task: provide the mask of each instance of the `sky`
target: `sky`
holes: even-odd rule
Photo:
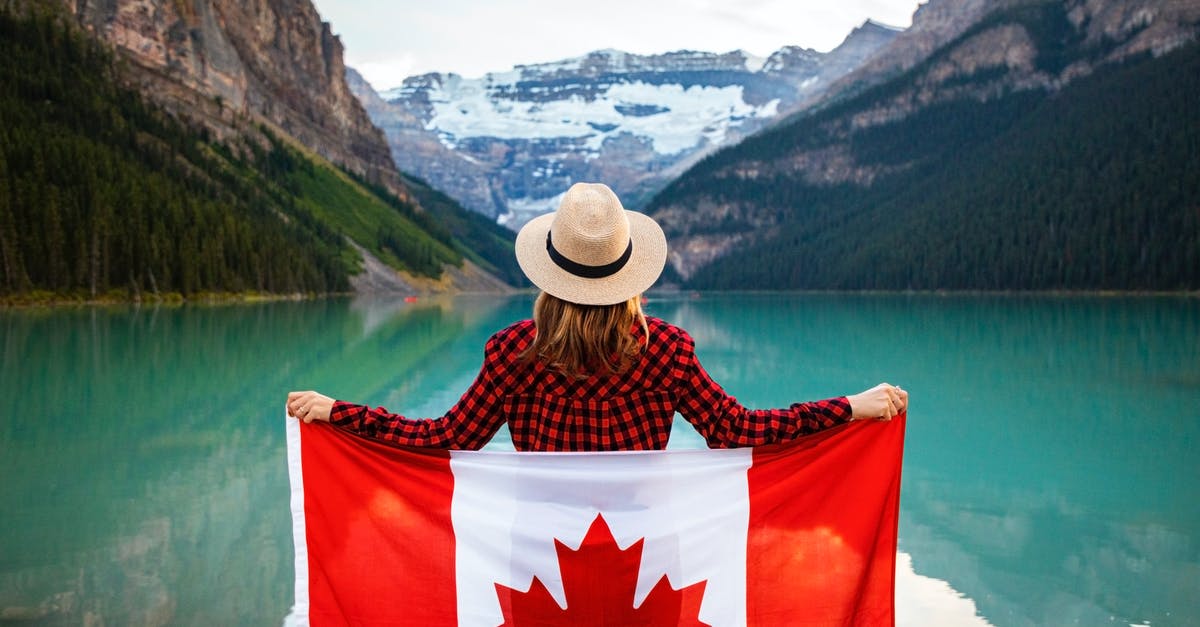
[[[852,29],[869,19],[901,28],[909,26],[918,0],[593,0],[589,3],[567,0],[313,0],[316,8],[344,43],[346,64],[356,69],[379,91],[398,86],[405,77],[430,72],[456,73],[469,78],[511,69],[514,65],[555,61],[609,48],[642,55],[686,49],[722,53],[739,49],[764,57],[785,45],[798,45],[824,52],[836,47]]]

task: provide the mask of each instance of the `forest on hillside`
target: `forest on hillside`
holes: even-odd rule
[[[498,226],[493,229],[472,222],[464,209],[450,202],[427,212],[330,164],[262,127],[242,138],[218,142],[201,129],[164,112],[121,84],[121,60],[49,9],[27,15],[0,12],[0,299],[42,293],[80,299],[116,299],[212,293],[328,293],[349,291],[349,277],[360,270],[361,257],[346,241],[347,235],[394,268],[419,276],[438,277],[446,264],[462,265],[465,253],[499,274],[512,274],[504,266],[511,253],[511,237]],[[474,252],[475,246],[450,231],[483,239],[495,262]]]
[[[516,234],[483,214],[465,209],[456,201],[418,177],[405,173],[402,180],[416,198],[423,209],[446,231],[458,242],[457,249],[467,258],[509,285],[519,287],[530,285],[517,263],[513,248]]]
[[[662,192],[650,206],[697,205],[703,199],[768,213],[778,225],[755,244],[701,268],[686,284],[693,288],[844,289],[1115,290],[1200,290],[1200,175],[1200,45],[1192,44],[1161,57],[1141,56],[1082,79],[1053,94],[1031,89],[984,101],[965,99],[931,106],[901,120],[851,134],[848,141],[855,162],[893,168],[869,185],[815,186],[787,173],[753,179],[717,175],[734,164],[785,159],[799,147],[818,147],[835,141],[826,123],[894,92],[896,81],[711,156]],[[715,221],[706,228],[711,232],[746,230],[748,224]]]

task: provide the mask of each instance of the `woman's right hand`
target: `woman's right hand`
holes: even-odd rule
[[[906,411],[908,402],[908,393],[900,387],[886,383],[882,383],[874,387],[857,394],[848,396],[852,411],[852,420],[866,419],[870,418],[884,420],[888,420]]]
[[[314,391],[297,391],[288,393],[287,408],[288,414],[310,424],[313,420],[329,421],[334,399]]]

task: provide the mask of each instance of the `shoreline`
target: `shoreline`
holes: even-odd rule
[[[289,293],[282,294],[255,292],[208,292],[185,296],[176,292],[135,297],[111,293],[101,296],[67,295],[44,291],[36,291],[23,294],[0,296],[0,311],[5,310],[48,308],[97,307],[128,305],[230,305],[288,301],[311,301],[333,298],[375,297],[380,298],[428,298],[434,294],[419,294],[376,292]],[[670,287],[650,290],[645,294],[651,298],[658,296],[678,297],[683,296],[695,297],[706,294],[741,294],[761,296],[785,295],[899,296],[974,297],[1083,297],[1093,298],[1154,297],[1200,298],[1200,290],[1158,291],[1154,290],[871,290],[693,290]],[[537,293],[534,289],[515,288],[504,292],[489,292],[467,291],[436,294],[440,296],[466,296],[482,294],[518,295],[524,293]]]
[[[823,289],[806,290],[802,289],[773,290],[763,289],[726,290],[671,289],[652,289],[646,293],[650,295],[730,294],[765,295],[781,294],[798,295],[852,295],[875,296],[1050,296],[1061,297],[1076,296],[1099,297],[1127,297],[1132,296],[1161,297],[1176,296],[1190,298],[1200,298],[1200,290],[1135,290],[1089,289],[1069,290],[1065,289],[1041,290],[920,289],[898,289],[894,290],[876,289],[851,290]]]
[[[84,295],[73,295],[42,291],[36,291],[22,294],[0,296],[0,310],[45,308],[96,307],[131,305],[138,306],[142,305],[233,304],[248,304],[264,302],[314,300],[333,297],[352,296],[354,293],[297,293],[279,294],[256,292],[207,292],[186,296],[176,292],[130,297],[126,294]]]

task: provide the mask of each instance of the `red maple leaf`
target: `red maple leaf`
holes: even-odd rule
[[[558,626],[582,627],[601,626],[667,626],[710,627],[697,618],[706,582],[701,581],[678,590],[672,588],[664,573],[639,607],[634,608],[634,597],[643,546],[642,538],[623,551],[619,547],[606,522],[599,514],[589,528],[578,550],[573,550],[556,539],[555,543],[567,605],[565,609],[559,606],[539,579],[535,576],[528,591],[523,592],[495,583],[505,621],[501,627]]]

